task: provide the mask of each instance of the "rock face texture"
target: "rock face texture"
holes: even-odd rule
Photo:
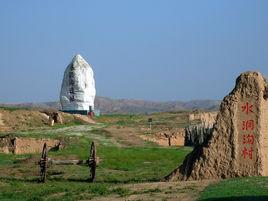
[[[190,125],[185,128],[185,141],[184,145],[187,146],[198,146],[204,143],[207,139],[207,138],[211,136],[218,112],[195,112],[191,114],[189,114],[189,117]]]
[[[184,130],[185,130],[185,136],[184,145],[187,146],[197,146],[201,145],[211,136],[213,129],[213,124],[209,125],[206,124],[202,122],[203,123],[192,125],[187,126]]]
[[[182,165],[165,178],[167,180],[194,180],[205,179],[226,178],[244,176],[258,176],[256,175],[268,176],[268,101],[267,96],[268,88],[268,84],[265,78],[258,72],[247,72],[242,74],[237,78],[235,87],[231,93],[223,99],[212,133],[211,137],[200,146],[195,147],[193,151],[186,157]]]
[[[71,62],[67,67],[64,73],[64,77],[62,83],[61,91],[60,96],[60,100],[63,111],[89,111],[90,107],[94,110],[94,101],[96,93],[94,77],[93,71],[89,64],[79,55],[76,55]]]
[[[190,122],[195,121],[199,121],[207,127],[212,127],[216,120],[216,119],[218,112],[197,112],[195,113],[189,114],[189,120]]]

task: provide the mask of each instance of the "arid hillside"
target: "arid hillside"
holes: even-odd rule
[[[62,122],[55,122],[55,126],[63,126],[80,124],[89,123],[95,123],[87,117],[82,117],[79,115],[73,115],[57,111],[58,110],[46,110],[28,109],[0,108],[0,132],[9,132],[26,130],[45,129],[49,127],[50,127],[49,114],[55,112],[53,113],[59,114],[62,120]]]

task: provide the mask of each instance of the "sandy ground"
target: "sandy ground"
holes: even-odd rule
[[[0,126],[4,126],[4,123],[2,117],[2,113],[0,113]]]
[[[5,131],[9,131],[10,129],[10,128],[6,126],[3,119],[4,115],[0,112],[0,132]]]
[[[137,128],[130,127],[116,126],[109,126],[111,127],[106,127],[105,130],[108,131],[108,132],[110,136],[121,144],[121,146],[140,146],[144,145],[145,141],[140,137],[139,137],[138,133]]]

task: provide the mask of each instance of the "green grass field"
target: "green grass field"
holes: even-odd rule
[[[111,146],[98,146],[98,155],[102,160],[97,169],[96,181],[92,184],[87,182],[89,175],[88,167],[84,166],[72,165],[67,166],[59,165],[50,167],[48,171],[48,181],[44,184],[37,183],[38,166],[33,163],[38,160],[38,155],[22,155],[18,156],[1,154],[1,170],[9,169],[8,176],[1,174],[0,185],[0,200],[69,200],[90,199],[97,196],[103,196],[113,194],[123,195],[128,193],[127,189],[119,187],[113,187],[115,184],[158,181],[170,172],[175,167],[182,162],[183,158],[192,149],[188,148],[163,148],[159,147],[143,148],[138,148],[132,147],[122,148]],[[88,151],[88,141],[82,140],[77,143],[73,143],[66,148],[58,152],[50,152],[50,157],[57,158],[73,158],[86,159]],[[20,162],[21,158],[29,159],[31,164]]]
[[[148,116],[142,115],[105,115],[97,118],[98,124],[94,125],[85,125],[78,123],[71,123],[67,125],[48,128],[19,131],[13,134],[20,137],[47,138],[53,138],[60,139],[64,142],[65,147],[56,152],[49,152],[49,157],[56,159],[87,159],[90,145],[93,139],[97,146],[97,155],[101,161],[97,168],[95,183],[88,183],[89,174],[89,170],[87,166],[72,165],[54,165],[48,168],[47,181],[45,184],[37,182],[39,173],[39,167],[37,163],[40,158],[40,153],[19,155],[9,154],[0,154],[0,200],[79,200],[146,200],[178,200],[183,199],[187,196],[186,200],[213,201],[232,200],[261,201],[268,200],[268,177],[259,177],[230,179],[219,181],[204,181],[190,182],[164,183],[158,182],[164,177],[181,164],[184,158],[193,148],[187,147],[164,147],[148,142],[141,142],[139,138],[134,144],[128,143],[134,139],[128,139],[128,135],[122,135],[122,132],[134,131],[138,133],[140,128],[146,126]],[[158,113],[153,115],[155,130],[159,129],[159,126],[165,126],[172,127],[177,122],[176,127],[183,127],[187,122],[185,113],[170,113],[160,114]],[[115,134],[111,134],[106,128],[116,125]],[[116,138],[117,134],[124,138]]]
[[[224,180],[214,185],[213,185],[208,186],[201,194],[201,198],[200,196],[199,201],[229,201],[233,200],[240,201],[267,201],[268,199],[268,177],[248,177],[244,178],[240,178],[230,179]]]
[[[125,115],[102,116],[98,118],[104,122],[93,126],[76,124],[69,125],[64,127],[58,126],[51,129],[22,131],[14,133],[15,136],[41,138],[61,138],[64,142],[66,147],[56,152],[49,152],[49,157],[56,159],[87,159],[91,141],[94,140],[97,145],[97,154],[101,161],[97,168],[96,179],[94,183],[88,183],[89,171],[88,166],[70,165],[54,165],[48,168],[47,182],[44,184],[37,183],[39,167],[36,163],[39,160],[40,154],[28,154],[22,155],[4,154],[0,154],[0,200],[70,200],[89,199],[110,194],[127,195],[129,191],[125,188],[121,187],[116,187],[117,184],[123,184],[147,182],[159,181],[181,163],[186,154],[190,152],[192,148],[178,147],[165,148],[151,143],[145,143],[147,146],[127,146],[122,143],[118,144],[103,127],[113,124],[120,126],[129,124],[132,126],[138,123],[142,124],[144,117],[140,116]],[[116,122],[112,123],[106,123],[107,119]]]

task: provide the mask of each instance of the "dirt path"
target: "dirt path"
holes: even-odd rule
[[[138,129],[131,127],[126,127],[108,126],[110,127],[106,127],[105,130],[108,131],[109,135],[118,142],[119,142],[123,145],[121,146],[144,146],[146,142],[146,141],[139,137],[138,133]]]
[[[102,124],[96,124],[94,125],[79,125],[69,126],[61,128],[47,128],[40,130],[27,131],[17,132],[23,134],[33,133],[31,134],[37,133],[41,135],[42,134],[63,134],[67,136],[70,135],[79,136],[86,135],[86,133],[92,131],[93,129],[97,129],[102,128],[105,126]]]
[[[42,136],[48,138],[50,138],[50,136],[59,136],[82,137],[86,137],[99,143],[106,146],[114,145],[117,146],[121,146],[121,143],[120,143],[115,139],[105,135],[106,134],[99,134],[94,132],[93,130],[97,129],[101,129],[105,127],[105,124],[97,123],[99,124],[89,125],[77,125],[60,128],[52,128],[40,130],[27,131],[17,132],[20,136],[25,137],[30,136],[28,135],[37,136]]]
[[[218,182],[214,180],[204,180],[202,181],[192,181],[170,182],[164,182],[144,183],[140,183],[120,185],[113,187],[114,191],[126,191],[125,195],[120,196],[118,195],[113,195],[102,197],[97,197],[92,200],[96,201],[121,201],[125,200],[134,201],[141,200],[148,201],[152,200],[156,201],[160,201],[164,200],[169,201],[193,201],[197,199],[202,191],[210,184]]]

